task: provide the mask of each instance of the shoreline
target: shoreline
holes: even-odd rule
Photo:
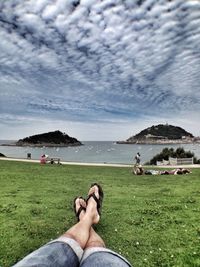
[[[169,141],[165,142],[161,141],[136,141],[132,142],[120,141],[115,141],[117,142],[112,142],[116,144],[129,145],[166,145],[187,144],[200,145],[200,142],[198,141],[194,142],[174,141]],[[40,144],[25,144],[21,145],[15,144],[9,143],[11,144],[0,144],[0,146],[17,147],[40,147],[38,148],[45,147],[71,147],[84,146],[84,144],[83,143],[79,144],[46,144],[48,143]]]
[[[81,162],[65,161],[61,161],[61,164],[64,165],[69,165],[86,166],[90,166],[109,167],[118,167],[133,168],[134,164],[130,164],[114,163],[99,163]],[[142,165],[142,167],[151,169],[153,168],[157,168],[161,169],[166,168],[166,169],[170,168],[200,168],[200,164],[194,164],[192,165],[167,165],[163,166],[149,165]],[[15,161],[33,163],[39,163],[40,165],[40,160],[32,159],[19,158],[7,157],[0,157],[0,160],[9,161]],[[56,163],[53,165],[57,165]]]
[[[110,163],[101,163],[83,162],[65,161],[61,161],[61,164],[64,165],[70,165],[87,166],[97,166],[120,167],[132,167],[134,166],[130,164]],[[30,159],[22,158],[4,157],[0,157],[0,160],[9,161],[17,161],[24,162],[35,163],[39,163],[40,165],[40,160],[38,159]],[[53,165],[57,165],[56,163]]]
[[[13,143],[9,144],[0,144],[0,146],[16,147],[40,147],[38,148],[45,147],[72,147],[85,145],[81,143],[81,144],[76,143],[72,144],[55,144],[57,145],[53,144],[46,143],[42,144],[25,144],[21,145],[17,144],[12,144]]]
[[[164,145],[181,144],[179,145],[184,144],[200,144],[200,141],[191,141],[175,140],[177,141],[172,140],[162,141],[164,140],[156,141],[151,141],[147,140],[149,141],[143,140],[144,141],[140,140],[142,141],[134,141],[130,142],[126,141],[117,141],[116,144],[125,144],[130,145],[135,144],[154,145]]]

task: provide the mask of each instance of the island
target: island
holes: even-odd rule
[[[20,146],[25,147],[23,146],[41,147],[45,146],[46,147],[62,147],[75,146],[79,146],[83,144],[75,138],[73,137],[71,137],[65,133],[60,132],[62,131],[56,130],[56,131],[39,134],[20,139],[15,143],[11,144],[8,144],[8,146]]]
[[[137,134],[133,136],[132,136],[125,141],[118,141],[115,143],[120,144],[181,144],[196,143],[200,143],[200,139],[199,137],[195,137],[190,133],[180,127],[166,124],[160,124],[158,125],[154,125],[143,130]]]

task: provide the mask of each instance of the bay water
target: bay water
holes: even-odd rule
[[[187,151],[189,150],[194,153],[197,158],[200,158],[200,144],[181,144],[159,145],[121,144],[117,144],[111,141],[82,141],[83,146],[69,147],[28,147],[6,146],[1,146],[1,144],[9,143],[13,143],[13,141],[4,140],[0,140],[0,153],[2,153],[8,157],[21,158],[27,158],[27,153],[31,153],[31,159],[39,159],[42,154],[46,154],[50,157],[58,157],[63,161],[80,162],[87,163],[85,162],[94,163],[112,163],[131,164],[135,162],[134,158],[137,152],[139,152],[141,156],[141,163],[145,164],[144,163],[148,161],[154,156],[162,151],[162,149],[166,147],[175,149],[179,147],[183,147]]]

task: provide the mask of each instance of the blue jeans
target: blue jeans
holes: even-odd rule
[[[79,244],[74,240],[70,238],[65,237],[61,237],[49,243],[48,243],[37,250],[33,252],[12,267],[80,267],[78,266],[85,267],[106,267],[104,266],[113,267],[131,267],[130,263],[124,258],[120,255],[108,249],[100,247],[89,248],[83,251]]]

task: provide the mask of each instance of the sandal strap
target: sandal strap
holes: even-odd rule
[[[99,200],[96,196],[95,193],[93,193],[89,195],[87,199],[87,203],[88,201],[92,196],[93,198],[96,202],[97,204],[97,208],[100,208],[100,204]]]
[[[83,210],[86,211],[86,208],[85,208],[81,206],[80,206],[77,212],[76,211],[76,216],[79,222],[80,219],[79,218],[80,214]]]
[[[74,200],[74,211],[78,221],[80,221],[79,217],[81,212],[84,210],[85,211],[86,211],[86,207],[85,209],[84,207],[80,205],[79,209],[78,210],[77,212],[76,209],[76,201],[78,198],[81,199],[86,200],[82,197],[76,197]]]
[[[104,195],[102,187],[97,183],[93,183],[92,185],[91,183],[91,187],[96,186],[98,187],[99,197],[99,201],[101,206],[103,199]]]
[[[101,214],[101,209],[100,211],[101,205],[101,204],[99,200],[96,196],[95,193],[93,193],[89,195],[87,199],[87,203],[88,201],[91,197],[96,201],[97,205],[97,211],[100,216]]]

